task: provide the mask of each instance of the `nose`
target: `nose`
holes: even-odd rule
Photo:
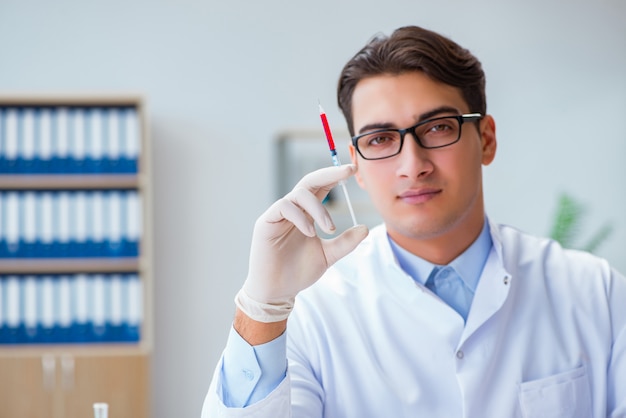
[[[416,139],[411,133],[407,133],[404,139],[402,149],[398,157],[397,175],[401,177],[407,177],[415,179],[428,176],[434,170],[434,166],[430,158],[429,150],[421,147],[418,143]]]

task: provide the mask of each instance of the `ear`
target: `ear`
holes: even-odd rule
[[[364,188],[364,184],[362,179],[360,175],[360,171],[358,169],[359,168],[358,161],[358,157],[357,152],[355,148],[351,143],[348,147],[349,149],[351,161],[357,168],[357,171],[354,175],[355,178],[357,182],[361,188]]]
[[[480,122],[480,127],[482,150],[482,165],[489,165],[494,160],[497,147],[495,119],[490,115],[486,115]]]

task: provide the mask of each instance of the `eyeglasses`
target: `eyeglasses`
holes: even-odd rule
[[[464,122],[479,120],[483,117],[479,112],[469,114],[439,117],[419,122],[415,125],[405,129],[381,129],[359,135],[352,138],[352,143],[361,157],[367,160],[375,160],[393,157],[401,152],[406,133],[411,133],[413,137],[422,148],[431,149],[446,147],[459,141],[461,136],[461,127]]]

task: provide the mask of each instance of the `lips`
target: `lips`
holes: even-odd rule
[[[418,204],[426,202],[430,200],[439,195],[442,191],[441,189],[433,188],[421,188],[419,189],[414,189],[408,190],[400,194],[398,198],[408,204]]]

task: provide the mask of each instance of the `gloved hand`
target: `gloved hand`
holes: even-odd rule
[[[291,311],[296,294],[315,283],[330,266],[353,250],[368,235],[368,228],[363,225],[356,226],[331,239],[322,239],[317,236],[314,224],[317,223],[321,230],[329,234],[334,232],[335,226],[328,212],[321,202],[333,187],[356,172],[356,167],[350,164],[337,167],[328,167],[313,172],[303,177],[290,193],[276,202],[256,221],[253,234],[249,264],[249,271],[245,283],[235,299],[237,306],[249,317],[260,322],[276,322],[285,319]]]

